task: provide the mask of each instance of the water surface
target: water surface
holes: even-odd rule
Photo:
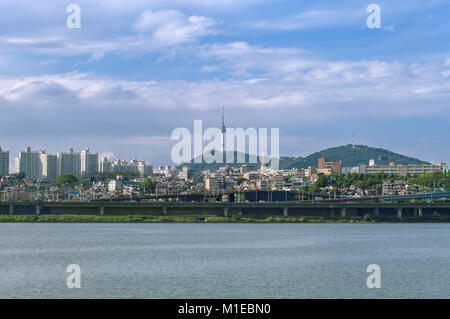
[[[0,224],[0,298],[450,298],[450,224],[196,224]],[[77,263],[81,268],[81,289],[67,289],[66,284],[66,266]],[[381,268],[381,289],[368,289],[366,267],[370,264],[378,264]]]

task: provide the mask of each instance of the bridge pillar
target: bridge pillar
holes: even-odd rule
[[[9,206],[9,215],[13,215],[14,213],[14,206],[15,205],[11,204]]]
[[[162,210],[163,215],[167,215],[167,208],[168,207],[164,206],[163,205]]]
[[[224,216],[227,217],[228,217],[229,208],[227,207],[225,207],[224,210]]]
[[[398,209],[397,207],[397,216],[398,218],[402,218],[403,216],[403,210],[400,206]]]
[[[284,217],[288,217],[288,207],[284,207],[283,210],[283,215]]]
[[[103,216],[104,214],[104,208],[102,205],[99,209],[100,215]]]
[[[38,204],[36,207],[36,215],[40,215],[41,209],[41,208]]]
[[[346,217],[347,208],[346,207],[342,207],[341,210],[341,217]]]
[[[374,217],[379,217],[380,213],[379,214],[379,209],[380,208],[376,207],[375,206],[374,211],[373,213]]]

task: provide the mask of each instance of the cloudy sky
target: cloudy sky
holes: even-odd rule
[[[380,147],[433,162],[450,161],[450,0],[364,1],[337,0],[319,1],[295,0],[69,0],[0,0],[0,145],[14,154],[29,145],[34,149],[46,148],[51,153],[85,147],[113,158],[129,159],[135,157],[158,165],[170,162],[171,131],[179,126],[193,130],[194,119],[203,119],[205,127],[219,126],[222,104],[226,111],[226,124],[231,127],[280,128],[280,151],[281,155],[302,156],[326,148],[350,143],[353,132],[358,144]],[[368,29],[366,7],[374,2],[381,7],[381,29]],[[81,9],[81,29],[68,29],[66,23],[68,5],[77,3]]]

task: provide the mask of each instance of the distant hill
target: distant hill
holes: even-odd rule
[[[418,159],[406,156],[383,149],[379,148],[374,148],[363,145],[356,145],[354,149],[350,144],[348,145],[330,148],[314,153],[306,157],[288,157],[282,156],[280,159],[280,169],[301,168],[307,168],[310,166],[317,166],[318,158],[325,158],[330,161],[342,160],[342,166],[356,166],[361,163],[368,164],[370,159],[375,159],[376,164],[388,164],[391,162],[398,164],[428,164],[430,163]],[[191,169],[200,170],[204,170],[208,169],[212,170],[216,170],[220,167],[222,167],[226,164],[219,164],[215,163],[211,164],[204,163],[198,164],[193,164],[192,162],[182,165],[191,167]],[[249,155],[245,153],[245,164],[254,166],[259,169],[260,165],[260,160],[258,156],[257,163],[249,163]],[[227,164],[231,167],[240,167],[243,163],[235,163],[233,164]],[[234,152],[235,159],[239,153]]]
[[[250,163],[250,158],[249,154],[245,153],[245,154],[238,152],[235,151],[233,155],[234,157],[234,163],[227,164],[221,163],[214,163],[208,164],[203,161],[201,162],[203,163],[195,163],[195,161],[191,161],[190,163],[186,163],[181,166],[187,166],[194,170],[196,170],[201,171],[210,169],[208,170],[214,171],[221,167],[228,165],[230,167],[239,167],[243,165],[254,166],[255,168],[256,169],[260,167],[260,162],[259,155],[256,159],[256,163],[252,163]],[[237,163],[238,155],[244,156],[244,163]],[[217,156],[223,156],[220,152]],[[252,161],[254,162],[254,158],[252,158]],[[201,157],[200,155],[200,160],[201,160],[202,155]],[[197,158],[197,162],[199,158],[199,157]],[[224,162],[225,160],[226,162],[226,156],[225,158]]]
[[[363,145],[356,145],[354,149],[350,144],[348,145],[330,148],[312,154],[306,157],[281,157],[280,162],[280,168],[306,168],[310,166],[317,166],[318,158],[325,158],[330,161],[335,161],[342,160],[342,166],[356,166],[360,163],[368,164],[370,159],[375,159],[376,164],[388,164],[391,162],[398,164],[429,164],[429,163],[415,158],[409,157],[379,148],[374,148]]]

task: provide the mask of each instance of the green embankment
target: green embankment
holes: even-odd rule
[[[403,219],[391,218],[378,218],[376,219],[368,217],[362,218],[329,218],[287,217],[245,217],[241,216],[225,217],[209,216],[205,217],[195,216],[148,216],[140,215],[118,216],[100,216],[78,215],[42,215],[38,216],[34,215],[0,215],[0,223],[366,223],[389,222],[450,222],[450,218],[441,217],[423,218],[407,218]]]

